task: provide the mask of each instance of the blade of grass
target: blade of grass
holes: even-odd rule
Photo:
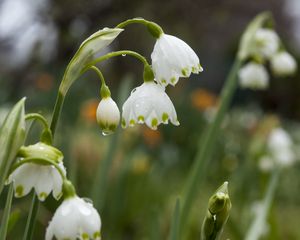
[[[179,238],[179,227],[180,221],[179,217],[180,213],[180,200],[181,199],[177,198],[176,203],[174,210],[173,217],[170,230],[170,240],[178,240]]]
[[[5,240],[8,238],[6,238],[8,226],[10,213],[12,203],[13,193],[13,184],[10,184],[7,196],[5,207],[3,215],[1,222],[0,231],[0,240]]]
[[[32,239],[36,220],[39,207],[39,201],[37,197],[36,196],[35,192],[33,192],[33,195],[31,207],[29,213],[27,220],[25,231],[23,238],[23,240],[28,240]]]

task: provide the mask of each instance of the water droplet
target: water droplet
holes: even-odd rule
[[[114,132],[110,131],[102,131],[102,135],[104,136],[108,136],[112,134]]]
[[[125,55],[127,54],[122,54],[123,57],[127,56]]]

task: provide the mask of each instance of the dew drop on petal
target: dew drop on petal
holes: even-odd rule
[[[123,57],[127,56],[125,55],[127,54],[122,54]]]

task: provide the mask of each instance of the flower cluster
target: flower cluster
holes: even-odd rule
[[[292,140],[290,136],[284,129],[280,128],[274,128],[270,133],[267,140],[267,153],[259,159],[259,166],[262,171],[269,171],[273,169],[275,167],[288,167],[292,165],[295,161],[296,159],[295,153],[293,149],[293,144]]]
[[[254,34],[252,50],[250,56],[250,61],[243,66],[238,73],[239,77],[240,85],[243,88],[248,88],[256,90],[261,89],[266,89],[269,85],[269,76],[268,72],[265,67],[264,64],[269,61],[271,70],[274,76],[283,77],[291,75],[295,73],[297,69],[297,64],[294,58],[287,52],[282,48],[281,44],[280,39],[276,32],[271,29],[263,28],[259,28]]]
[[[175,86],[180,77],[189,77],[193,73],[198,73],[203,71],[198,57],[194,51],[185,42],[178,38],[167,34],[161,33],[158,37],[151,55],[152,63],[152,67],[146,66],[144,74],[144,83],[132,91],[130,96],[124,103],[122,109],[122,117],[121,124],[123,128],[134,126],[136,124],[141,124],[145,123],[151,129],[156,130],[161,123],[166,124],[170,121],[173,125],[178,126],[179,122],[177,118],[177,114],[172,102],[165,91],[165,87],[169,85]],[[110,133],[114,131],[119,122],[120,116],[119,110],[115,102],[110,98],[103,98],[100,102],[97,111],[97,121],[104,132]]]

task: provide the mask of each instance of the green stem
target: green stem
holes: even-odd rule
[[[25,119],[26,120],[32,120],[30,119],[38,120],[43,124],[45,129],[49,129],[49,126],[47,120],[40,114],[36,113],[32,113],[30,114],[26,114]]]
[[[177,198],[176,203],[174,210],[172,222],[170,230],[170,240],[178,240],[179,238],[179,228],[180,224],[179,220],[180,210],[180,202],[179,198]]]
[[[134,19],[129,19],[123,22],[122,22],[115,27],[118,28],[123,28],[128,25],[133,24],[141,24],[147,27],[148,30],[153,37],[158,38],[163,34],[163,30],[162,29],[159,25],[154,22],[146,20],[142,18],[132,18]]]
[[[25,231],[23,238],[23,240],[29,240],[33,239],[33,234],[36,220],[39,207],[39,202],[37,197],[35,193],[33,193],[32,203],[31,206],[27,220]]]
[[[266,219],[268,214],[274,197],[275,191],[276,188],[279,180],[280,174],[280,168],[276,168],[272,173],[271,179],[270,179],[266,193],[265,197],[263,201],[263,205],[259,214],[253,221],[253,222],[248,231],[245,238],[247,240],[256,240],[260,239],[262,233],[261,229],[263,228],[261,227],[266,225]]]
[[[13,184],[10,184],[10,186],[8,192],[5,206],[4,211],[1,222],[0,229],[0,240],[5,240],[8,238],[6,238],[8,226],[10,213],[11,209],[13,194]]]
[[[234,93],[237,86],[237,80],[236,76],[239,69],[242,63],[243,62],[236,57],[235,61],[227,78],[225,84],[221,93],[219,109],[214,119],[214,120],[208,128],[205,136],[203,140],[199,143],[198,152],[197,152],[187,180],[185,186],[183,197],[183,202],[181,211],[180,222],[187,222],[192,205],[198,191],[200,185],[204,179],[207,168],[209,164],[210,156],[212,150],[217,138],[221,124],[229,107],[231,101]]]
[[[100,79],[103,86],[104,85],[105,86],[106,85],[104,77],[100,70],[96,67],[94,66],[90,66],[89,69],[94,70]]]
[[[54,138],[55,132],[59,118],[63,105],[65,96],[59,91],[57,97],[53,112],[50,127],[53,136]]]
[[[140,54],[136,52],[128,50],[121,50],[119,51],[111,52],[100,57],[96,59],[91,62],[82,70],[81,74],[85,73],[90,67],[95,65],[96,64],[105,60],[107,60],[113,57],[119,56],[122,55],[129,55],[136,58],[142,62],[145,66],[149,65],[145,57],[144,57]]]

